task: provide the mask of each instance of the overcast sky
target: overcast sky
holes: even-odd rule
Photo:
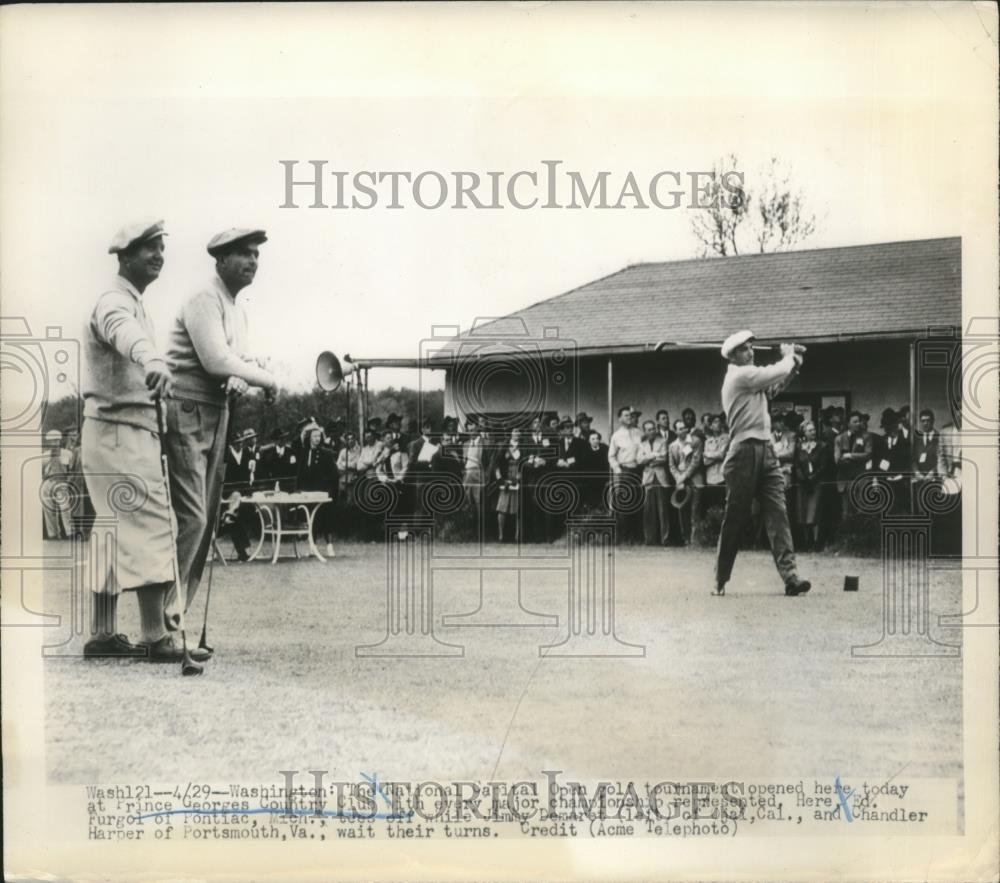
[[[55,323],[76,334],[114,262],[105,250],[116,228],[133,217],[163,217],[170,232],[165,270],[147,296],[163,338],[178,302],[213,271],[204,243],[227,226],[260,226],[269,231],[256,284],[245,294],[255,348],[288,364],[292,383],[310,382],[316,353],[325,348],[362,357],[415,355],[434,325],[468,325],[476,317],[502,315],[637,262],[692,258],[698,246],[680,209],[422,210],[403,187],[404,209],[284,209],[283,160],[327,160],[329,171],[488,172],[542,171],[542,160],[558,160],[587,179],[606,169],[614,196],[630,170],[643,185],[659,171],[698,172],[723,153],[737,152],[750,188],[758,168],[774,153],[790,166],[820,221],[809,247],[958,235],[965,237],[966,262],[995,252],[996,15],[992,5],[830,6],[803,3],[788,7],[745,4],[439,7],[203,6],[6,7],[0,14],[3,313],[27,315],[36,331]],[[376,371],[373,386],[416,382],[413,372]]]

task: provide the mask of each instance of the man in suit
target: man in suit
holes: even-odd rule
[[[948,474],[943,460],[940,434],[935,428],[935,415],[931,409],[925,408],[919,412],[919,430],[914,434],[912,447],[914,478],[916,482],[924,481]]]
[[[261,471],[261,463],[262,451],[258,443],[258,437],[256,431],[252,428],[248,428],[243,433],[243,447],[249,487],[251,491],[260,489],[263,482],[263,477]]]
[[[648,420],[643,423],[643,439],[639,444],[638,463],[643,466],[642,482],[644,495],[643,512],[643,532],[646,545],[666,545],[669,539],[669,522],[668,515],[670,487],[671,483],[667,467],[668,451],[668,442],[657,430],[656,422]]]
[[[671,426],[668,409],[659,409],[656,414],[656,426],[658,435],[665,440],[668,446],[677,438]]]
[[[910,509],[910,488],[911,460],[909,441],[904,434],[898,413],[891,408],[886,408],[881,415],[880,425],[884,433],[873,438],[873,451],[876,470],[884,478],[892,492],[891,512],[904,512]]]
[[[702,461],[702,452],[703,444],[696,434],[698,430],[691,430],[682,418],[675,422],[674,430],[677,437],[668,449],[668,458],[669,470],[677,491],[686,494],[687,500],[678,510],[682,544],[691,544],[693,536],[693,517],[699,506],[701,488],[704,484]]]
[[[841,494],[842,508],[842,517],[846,517],[854,511],[850,493],[851,485],[866,469],[873,457],[874,447],[872,436],[864,430],[861,411],[852,411],[849,416],[847,429],[836,437],[834,444],[834,461],[836,465],[837,491]]]
[[[249,488],[248,472],[246,464],[242,433],[237,433],[231,440],[226,449],[224,463],[224,495],[228,496],[230,492],[236,491],[242,494],[248,492]]]
[[[260,481],[266,489],[272,489],[284,492],[295,492],[299,457],[288,443],[288,432],[279,428],[271,433],[271,444],[261,451],[260,460]]]
[[[582,499],[582,489],[576,478],[580,468],[579,459],[587,443],[573,435],[575,427],[573,420],[567,416],[561,420],[558,426],[558,437],[555,441],[556,452],[551,472],[563,476],[569,480],[575,490],[578,502],[569,511],[548,513],[548,529],[547,534],[550,541],[560,537],[565,529],[565,519],[567,515],[572,515],[573,511]]]

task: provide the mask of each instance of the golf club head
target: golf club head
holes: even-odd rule
[[[204,666],[189,658],[185,658],[182,662],[181,674],[186,677],[193,676],[201,676],[204,672]]]

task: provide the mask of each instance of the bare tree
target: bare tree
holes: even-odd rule
[[[756,251],[760,253],[786,250],[807,239],[816,230],[816,218],[806,207],[803,193],[792,186],[790,171],[774,156],[748,187],[735,153],[714,163],[709,182],[702,188],[699,206],[690,208],[691,229],[700,244],[700,256],[725,256]]]

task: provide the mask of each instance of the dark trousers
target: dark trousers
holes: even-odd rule
[[[522,471],[521,497],[519,503],[519,522],[521,526],[521,531],[520,535],[523,542],[532,543],[549,542],[549,515],[540,504],[539,495],[537,485],[545,476],[547,470],[530,467],[525,467]]]
[[[643,528],[643,509],[644,499],[642,484],[643,466],[622,466],[620,472],[613,475],[613,479],[616,489],[614,495],[614,506],[617,525],[617,542],[632,543],[641,541]]]
[[[717,584],[723,585],[729,581],[734,563],[750,514],[754,499],[758,500],[777,569],[782,578],[786,582],[796,576],[796,562],[785,501],[785,481],[769,441],[752,439],[739,442],[729,455],[724,467],[726,486],[726,508],[719,541],[716,572]]]
[[[646,545],[666,545],[670,535],[668,511],[670,507],[669,500],[671,489],[661,484],[651,484],[644,487],[645,497],[643,507],[643,532]]]
[[[184,597],[184,610],[188,609],[200,584],[219,512],[223,483],[224,456],[228,419],[228,410],[225,402],[217,406],[176,398],[166,399],[167,434],[166,441],[170,474],[170,496],[177,523],[177,564],[181,590],[175,585],[171,586],[166,599],[166,608],[170,624],[175,628],[179,626],[180,598]]]

